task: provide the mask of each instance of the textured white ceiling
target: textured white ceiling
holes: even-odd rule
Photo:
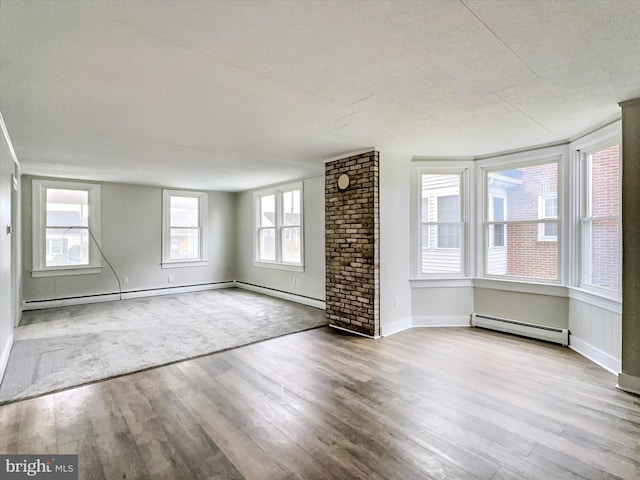
[[[546,1],[438,0],[404,1],[32,1],[0,0],[0,106],[24,173],[202,189],[240,190],[321,172],[326,158],[370,147],[405,156],[474,156],[564,140],[620,113],[616,102],[640,96],[640,2],[636,0]]]

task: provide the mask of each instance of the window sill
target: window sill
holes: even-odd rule
[[[48,269],[32,270],[31,273],[33,278],[47,277],[62,276],[79,275],[90,274],[98,274],[102,272],[102,267],[90,266],[85,267],[72,267],[62,268]]]
[[[187,261],[165,262],[161,263],[161,269],[174,268],[202,267],[208,265],[208,260],[200,260],[198,261]]]
[[[448,277],[429,278],[425,277],[409,279],[410,287],[411,289],[424,288],[472,288],[474,285],[473,278],[456,276],[456,277]]]
[[[281,263],[261,262],[254,261],[254,267],[265,268],[283,270],[298,272],[304,272],[304,265],[297,265]]]

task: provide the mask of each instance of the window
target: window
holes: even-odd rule
[[[581,285],[615,291],[619,290],[620,274],[620,151],[618,143],[590,152],[581,154],[581,192],[580,221],[581,227],[580,240],[582,253],[581,264]]]
[[[198,192],[163,190],[163,221],[162,264],[164,268],[182,266],[194,266],[206,264],[206,230],[208,195],[203,192]]]
[[[255,193],[256,213],[255,225],[256,231],[256,245],[255,262],[271,266],[280,266],[293,269],[303,266],[303,220],[302,183],[297,183],[262,192]]]
[[[425,274],[452,273],[463,274],[463,263],[462,242],[464,227],[463,220],[464,216],[461,206],[461,193],[463,181],[463,173],[445,174],[424,173],[420,173],[420,190],[421,194],[420,215],[421,222],[420,235],[421,254],[420,259],[420,273]]]
[[[545,163],[519,164],[517,168],[494,170],[485,169],[485,198],[484,225],[486,244],[484,255],[484,270],[486,274],[550,281],[557,281],[559,261],[558,248],[559,217],[558,212],[558,162],[554,160]]]
[[[557,219],[558,206],[557,203],[557,194],[552,194],[550,195],[543,195],[539,197],[539,219],[545,220],[552,219]],[[543,223],[539,225],[538,235],[539,241],[557,241],[557,228],[558,224],[556,222],[552,223]]]
[[[100,255],[95,243],[99,241],[100,186],[92,184],[56,181],[33,180],[33,272],[33,276],[43,276],[88,273],[98,273],[100,269]]]

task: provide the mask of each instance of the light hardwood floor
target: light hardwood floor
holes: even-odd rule
[[[378,340],[347,336],[322,328],[262,342],[257,344],[0,407],[0,453],[79,453],[80,478],[87,479],[386,479],[577,479],[640,478],[640,398],[614,389],[616,377],[566,348],[476,329],[416,329]]]

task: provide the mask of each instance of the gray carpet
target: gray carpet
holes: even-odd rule
[[[21,326],[15,331],[14,344],[0,389],[0,403],[28,398],[111,377],[206,354],[328,324],[323,310],[236,288],[217,290],[24,312]]]

